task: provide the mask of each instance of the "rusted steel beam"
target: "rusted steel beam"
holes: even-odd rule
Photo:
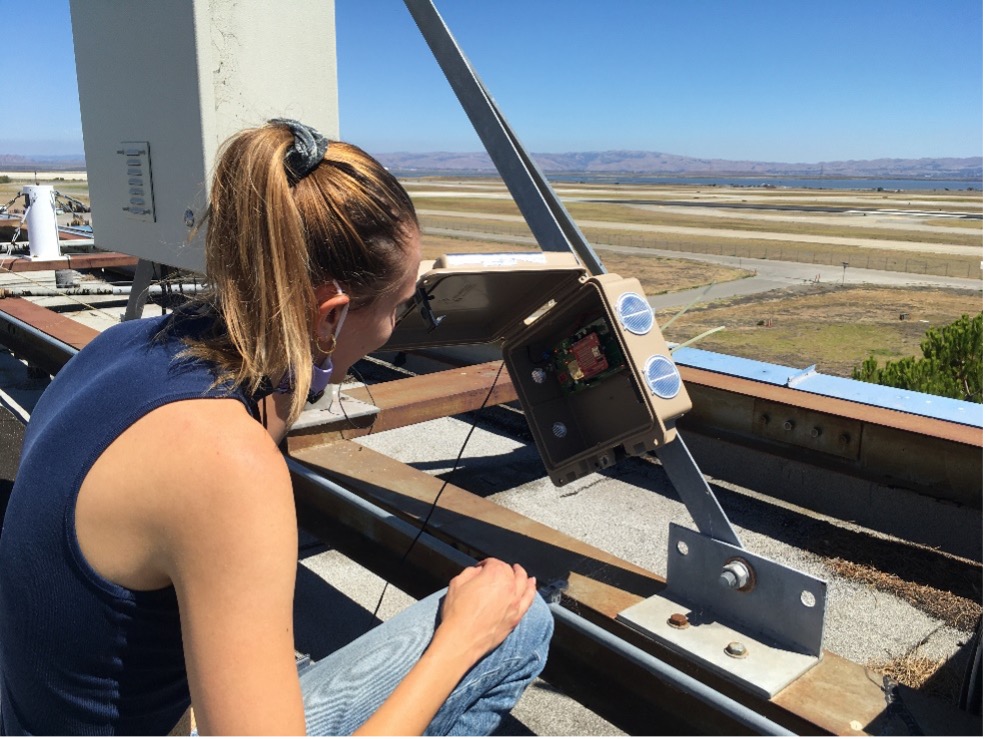
[[[23,298],[8,297],[0,300],[0,343],[49,374],[55,375],[74,353],[98,335],[96,330],[48,309],[38,306]]]
[[[289,439],[289,448],[293,450],[323,444],[335,440],[353,438],[478,409],[489,394],[488,405],[496,405],[516,400],[516,393],[506,370],[497,376],[501,362],[489,362],[372,385],[372,391],[364,388],[348,390],[347,395],[376,406],[381,410],[375,417],[293,431]]]
[[[66,255],[58,259],[46,260],[34,260],[17,257],[6,257],[0,258],[0,271],[19,272],[70,269],[94,269],[116,267],[135,267],[138,259],[129,255],[113,252],[95,252]]]
[[[913,433],[983,448],[982,429],[966,425],[868,405],[852,401],[809,393],[790,388],[776,386],[705,370],[688,367],[679,367],[681,374],[691,395],[700,387],[706,387],[743,395],[802,409]]]
[[[777,388],[760,384],[758,388],[741,388],[692,384],[688,386],[694,408],[677,423],[684,432],[731,443],[755,452],[846,475],[859,480],[897,488],[981,510],[983,469],[982,430],[954,423],[939,421],[817,396],[799,397],[807,394],[776,393]],[[731,478],[728,470],[711,473],[749,487],[746,481]],[[926,434],[913,427],[927,420],[930,432]],[[762,390],[762,395],[753,394],[753,390]]]
[[[774,386],[712,372],[683,367],[681,371],[695,407],[678,422],[682,429],[731,442],[762,453],[789,459],[889,486],[902,487],[922,495],[943,499],[981,510],[982,450],[982,429]],[[362,389],[348,391],[352,396],[381,408],[376,416],[291,432],[289,449],[300,449],[340,439],[347,439],[477,409],[488,393],[499,362],[490,362],[377,384],[369,391]],[[506,373],[500,375],[489,403],[494,404],[516,400],[516,393]]]
[[[494,556],[521,563],[543,583],[567,580],[566,599],[574,610],[607,630],[798,733],[820,734],[909,733],[910,729],[887,704],[880,676],[828,652],[820,663],[772,700],[760,699],[615,621],[617,613],[663,588],[663,579],[634,565],[449,484],[428,524],[428,533],[475,557]],[[737,733],[742,729],[693,705],[677,691],[638,670],[629,669],[620,657],[569,632],[556,637],[549,677],[616,724],[633,733],[663,734],[686,727],[708,733]],[[444,482],[351,441],[343,441],[293,452],[292,458],[406,521],[420,523]],[[389,564],[376,552],[371,563],[387,578],[416,580],[411,590],[419,594],[440,585],[455,567],[434,553],[415,558],[410,575],[394,563],[406,549],[408,537],[332,501],[310,481],[296,476],[294,482],[302,523],[319,533],[319,524],[354,529],[347,535],[353,558],[364,561],[358,540],[389,551]],[[926,733],[953,733],[967,729],[968,716],[943,704],[935,723],[922,726]],[[441,578],[421,578],[421,571],[441,572]],[[607,699],[592,698],[599,690]],[[624,697],[613,704],[616,694]]]

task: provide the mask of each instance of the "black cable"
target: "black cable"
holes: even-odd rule
[[[456,472],[469,441],[478,423],[480,415],[487,405],[494,391],[505,364],[502,360],[493,381],[481,405],[475,413],[474,419],[455,460],[452,469],[441,486],[416,534],[400,559],[398,566],[402,566],[418,541],[426,529],[431,517],[436,509],[441,496]],[[390,583],[386,582],[368,623],[366,631],[370,630],[373,626]]]

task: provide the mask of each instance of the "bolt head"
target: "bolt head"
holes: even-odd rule
[[[735,641],[733,641],[726,646],[725,651],[728,656],[735,658],[742,658],[746,657],[748,653],[747,649],[743,643]]]
[[[687,615],[680,613],[674,613],[668,618],[667,623],[674,628],[679,629],[684,629],[690,626]]]

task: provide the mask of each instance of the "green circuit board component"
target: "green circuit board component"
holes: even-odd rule
[[[605,318],[600,317],[580,328],[575,332],[558,343],[551,351],[555,373],[559,383],[566,392],[575,393],[594,386],[625,368],[626,364],[622,349]]]

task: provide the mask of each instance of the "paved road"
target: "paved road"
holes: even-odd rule
[[[664,308],[687,304],[704,293],[706,302],[741,295],[747,295],[814,282],[898,286],[925,286],[983,290],[983,280],[888,271],[825,265],[702,254],[617,245],[593,244],[596,251],[700,261],[755,271],[754,276],[715,285],[649,297],[649,301],[654,308]],[[432,228],[426,227],[424,233],[514,244],[535,245],[534,237],[492,234],[453,229]]]

